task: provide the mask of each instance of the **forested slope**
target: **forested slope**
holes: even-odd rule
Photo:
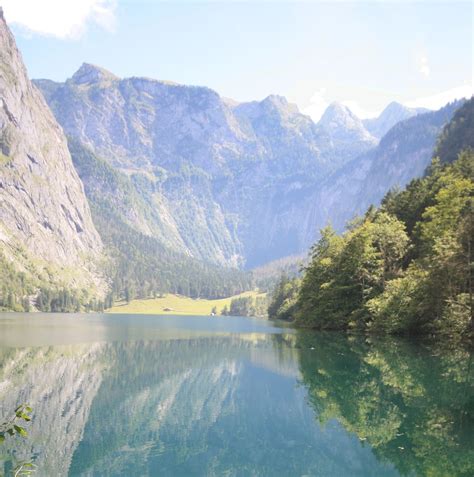
[[[472,335],[473,311],[474,173],[474,152],[458,138],[472,137],[460,129],[470,127],[470,122],[455,118],[444,130],[439,140],[437,152],[450,151],[449,145],[456,144],[457,151],[464,149],[453,162],[453,154],[434,159],[424,178],[413,180],[403,191],[390,191],[383,200],[380,208],[371,207],[341,235],[337,235],[331,227],[326,227],[311,252],[311,261],[301,281],[283,282],[275,289],[269,315],[274,317],[293,318],[299,325],[325,329],[348,329],[391,333],[465,335]],[[462,118],[472,113],[474,103],[472,99],[461,110]]]
[[[190,255],[175,249],[179,238],[166,234],[173,228],[163,224],[164,218],[152,194],[146,194],[146,188],[154,185],[144,176],[132,178],[109,165],[77,141],[69,138],[69,146],[75,166],[85,186],[85,192],[90,204],[94,223],[106,247],[108,258],[106,273],[111,282],[111,288],[106,305],[111,306],[114,299],[148,298],[163,293],[176,293],[191,297],[221,298],[235,295],[251,288],[251,277],[249,273],[232,268],[221,267],[198,260]],[[154,228],[153,234],[148,233],[150,225]]]

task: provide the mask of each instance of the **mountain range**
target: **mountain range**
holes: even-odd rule
[[[365,124],[344,105],[332,102],[317,124],[281,96],[270,95],[263,100],[246,103],[230,102],[208,88],[179,85],[145,78],[121,79],[97,66],[85,64],[64,84],[42,79],[35,81],[67,135],[86,147],[116,170],[130,178],[140,196],[146,194],[148,203],[153,203],[156,218],[145,221],[127,219],[131,225],[157,238],[176,250],[216,264],[249,268],[286,256],[304,252],[314,240],[325,218],[318,219],[319,203],[301,206],[309,191],[319,191],[328,178],[349,166],[352,161],[378,147],[377,134],[402,120],[421,113],[392,102],[379,117]],[[354,213],[353,204],[345,204],[344,218],[349,219]],[[138,210],[133,214],[136,219],[142,214]],[[424,157],[426,167],[430,156]]]
[[[0,244],[5,263],[14,271],[35,277],[35,287],[48,282],[103,293],[112,286],[120,295],[130,282],[143,289],[188,292],[199,279],[229,268],[249,269],[286,256],[305,254],[329,220],[338,230],[372,203],[377,204],[390,188],[403,185],[423,173],[431,159],[438,135],[462,102],[456,102],[436,112],[409,108],[393,102],[376,118],[361,120],[342,103],[332,103],[317,123],[281,96],[271,95],[261,101],[240,103],[224,98],[211,89],[136,77],[122,79],[100,67],[84,63],[72,77],[63,83],[42,79],[30,82],[13,38],[2,16],[0,23],[0,95],[3,107],[0,111]],[[242,274],[235,285],[222,275],[216,282],[226,283],[226,292],[247,286]],[[200,295],[209,281],[207,277],[192,293]],[[187,284],[183,287],[172,269],[179,269]]]

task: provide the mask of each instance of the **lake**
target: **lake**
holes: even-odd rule
[[[0,314],[0,395],[2,423],[19,403],[28,403],[34,408],[27,438],[9,438],[0,448],[0,467],[7,475],[21,460],[37,465],[36,476],[335,476],[339,477],[426,476],[474,476],[474,364],[470,353],[459,346],[452,349],[393,339],[376,340],[333,333],[301,332],[252,318],[126,315]]]

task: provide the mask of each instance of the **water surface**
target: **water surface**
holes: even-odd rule
[[[136,315],[94,315],[0,314],[0,399],[2,416],[6,416],[18,403],[27,402],[35,409],[27,440],[10,440],[3,448],[2,467],[6,473],[20,460],[36,463],[38,476],[191,476],[195,475],[238,476],[474,476],[473,370],[471,354],[461,348],[443,349],[402,340],[374,341],[331,333],[296,332],[261,320],[245,318],[167,317]]]

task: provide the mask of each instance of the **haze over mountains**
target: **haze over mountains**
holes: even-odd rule
[[[3,107],[0,113],[1,148],[0,175],[0,241],[12,274],[19,271],[35,277],[36,286],[54,279],[59,286],[104,290],[118,279],[114,274],[120,268],[119,293],[125,289],[129,279],[145,289],[174,289],[185,294],[202,278],[193,294],[201,295],[218,268],[223,266],[247,269],[290,255],[305,254],[317,237],[319,229],[331,221],[338,231],[357,213],[362,213],[371,202],[376,204],[391,187],[404,185],[411,179],[422,174],[432,157],[437,135],[461,103],[454,103],[437,112],[427,112],[392,103],[376,119],[360,120],[344,104],[331,103],[317,124],[283,97],[271,95],[261,101],[239,103],[223,98],[210,88],[182,85],[145,78],[120,78],[102,68],[84,63],[68,81],[59,83],[43,79],[30,82],[12,36],[2,16],[0,23],[1,59],[0,95]],[[120,255],[120,266],[99,265],[104,258]],[[187,282],[183,288],[173,276],[181,265]],[[246,286],[240,276],[235,292]],[[216,282],[229,283],[224,274]]]
[[[329,106],[319,122],[315,123],[281,96],[269,96],[262,101],[235,103],[224,99],[209,88],[179,85],[145,78],[121,79],[97,66],[84,64],[65,84],[40,79],[35,81],[67,134],[87,147],[117,170],[142,183],[136,190],[139,195],[147,188],[148,199],[156,204],[161,218],[160,231],[153,232],[153,220],[140,225],[129,219],[131,225],[140,227],[143,232],[158,237],[176,250],[204,260],[225,265],[251,267],[285,256],[306,251],[328,219],[322,203],[307,201],[316,193],[325,196],[321,188],[333,174],[344,170],[354,159],[375,149],[382,134],[398,122],[421,112],[392,102],[379,118],[361,121],[343,104],[334,103]],[[355,203],[343,203],[341,217],[342,223],[352,217]],[[401,178],[388,176],[380,185],[381,195]],[[420,152],[422,168],[428,164],[431,151]],[[340,191],[352,185],[349,176],[347,184],[340,184]],[[410,179],[403,177],[400,186]]]

